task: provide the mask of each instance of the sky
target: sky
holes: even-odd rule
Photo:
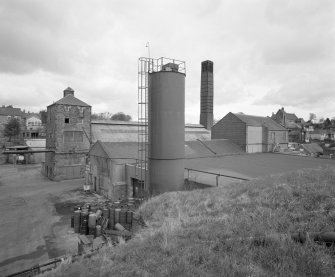
[[[208,60],[214,61],[214,119],[219,120],[229,112],[241,112],[252,115],[269,116],[283,106],[286,111],[308,120],[311,112],[319,118],[335,117],[335,1],[331,0],[143,0],[48,0],[0,0],[0,105],[10,105],[37,112],[63,97],[63,90],[68,87],[74,88],[76,97],[91,105],[94,113],[108,112],[112,113],[123,112],[137,119],[137,65],[139,57],[148,57],[147,41],[150,44],[150,58],[166,57],[186,61],[185,123],[199,123],[200,111],[200,87],[201,61]]]

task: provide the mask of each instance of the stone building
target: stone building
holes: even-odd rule
[[[83,178],[85,174],[85,167],[87,154],[89,150],[91,142],[91,106],[74,97],[74,90],[68,87],[64,92],[64,97],[56,102],[47,107],[46,140],[46,148],[53,152],[46,152],[45,158],[45,162],[42,168],[43,174],[52,180],[61,180],[68,179]]]

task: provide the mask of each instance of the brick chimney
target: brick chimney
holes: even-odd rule
[[[71,88],[69,87],[65,89],[64,92],[64,97],[68,96],[66,95],[70,95],[74,96],[74,90]]]
[[[204,126],[206,129],[211,130],[211,128],[213,124],[213,96],[214,92],[213,85],[213,62],[208,60],[201,62],[201,90],[200,94],[201,94],[200,120],[200,124]]]

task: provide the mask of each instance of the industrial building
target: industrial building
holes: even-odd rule
[[[281,149],[286,149],[288,144],[288,130],[284,127],[269,117],[254,116],[234,113],[230,112],[212,127],[211,139],[228,139],[242,148],[246,153],[265,152],[270,152]]]
[[[93,191],[106,196],[114,200],[121,199],[125,197],[144,197],[145,195],[143,180],[144,172],[139,168],[138,155],[138,143],[135,141],[113,142],[108,142],[96,141],[88,153],[89,168],[91,169],[87,172],[87,181],[91,186]],[[185,141],[184,145],[185,161],[191,161],[196,159],[213,158],[219,158],[228,155],[244,154],[240,147],[228,140],[224,139],[213,140],[209,140],[201,141],[202,140]],[[183,177],[184,175],[184,167],[183,169]]]
[[[50,152],[45,152],[45,162],[42,166],[42,173],[52,180],[59,180],[80,178],[84,177],[87,154],[90,148],[91,138],[91,106],[74,97],[74,90],[68,87],[64,92],[64,97],[47,107],[46,140],[46,147]]]

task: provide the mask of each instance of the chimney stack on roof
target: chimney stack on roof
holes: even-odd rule
[[[64,92],[64,97],[68,96],[66,95],[70,95],[74,96],[74,90],[71,88],[69,87],[65,89]]]

